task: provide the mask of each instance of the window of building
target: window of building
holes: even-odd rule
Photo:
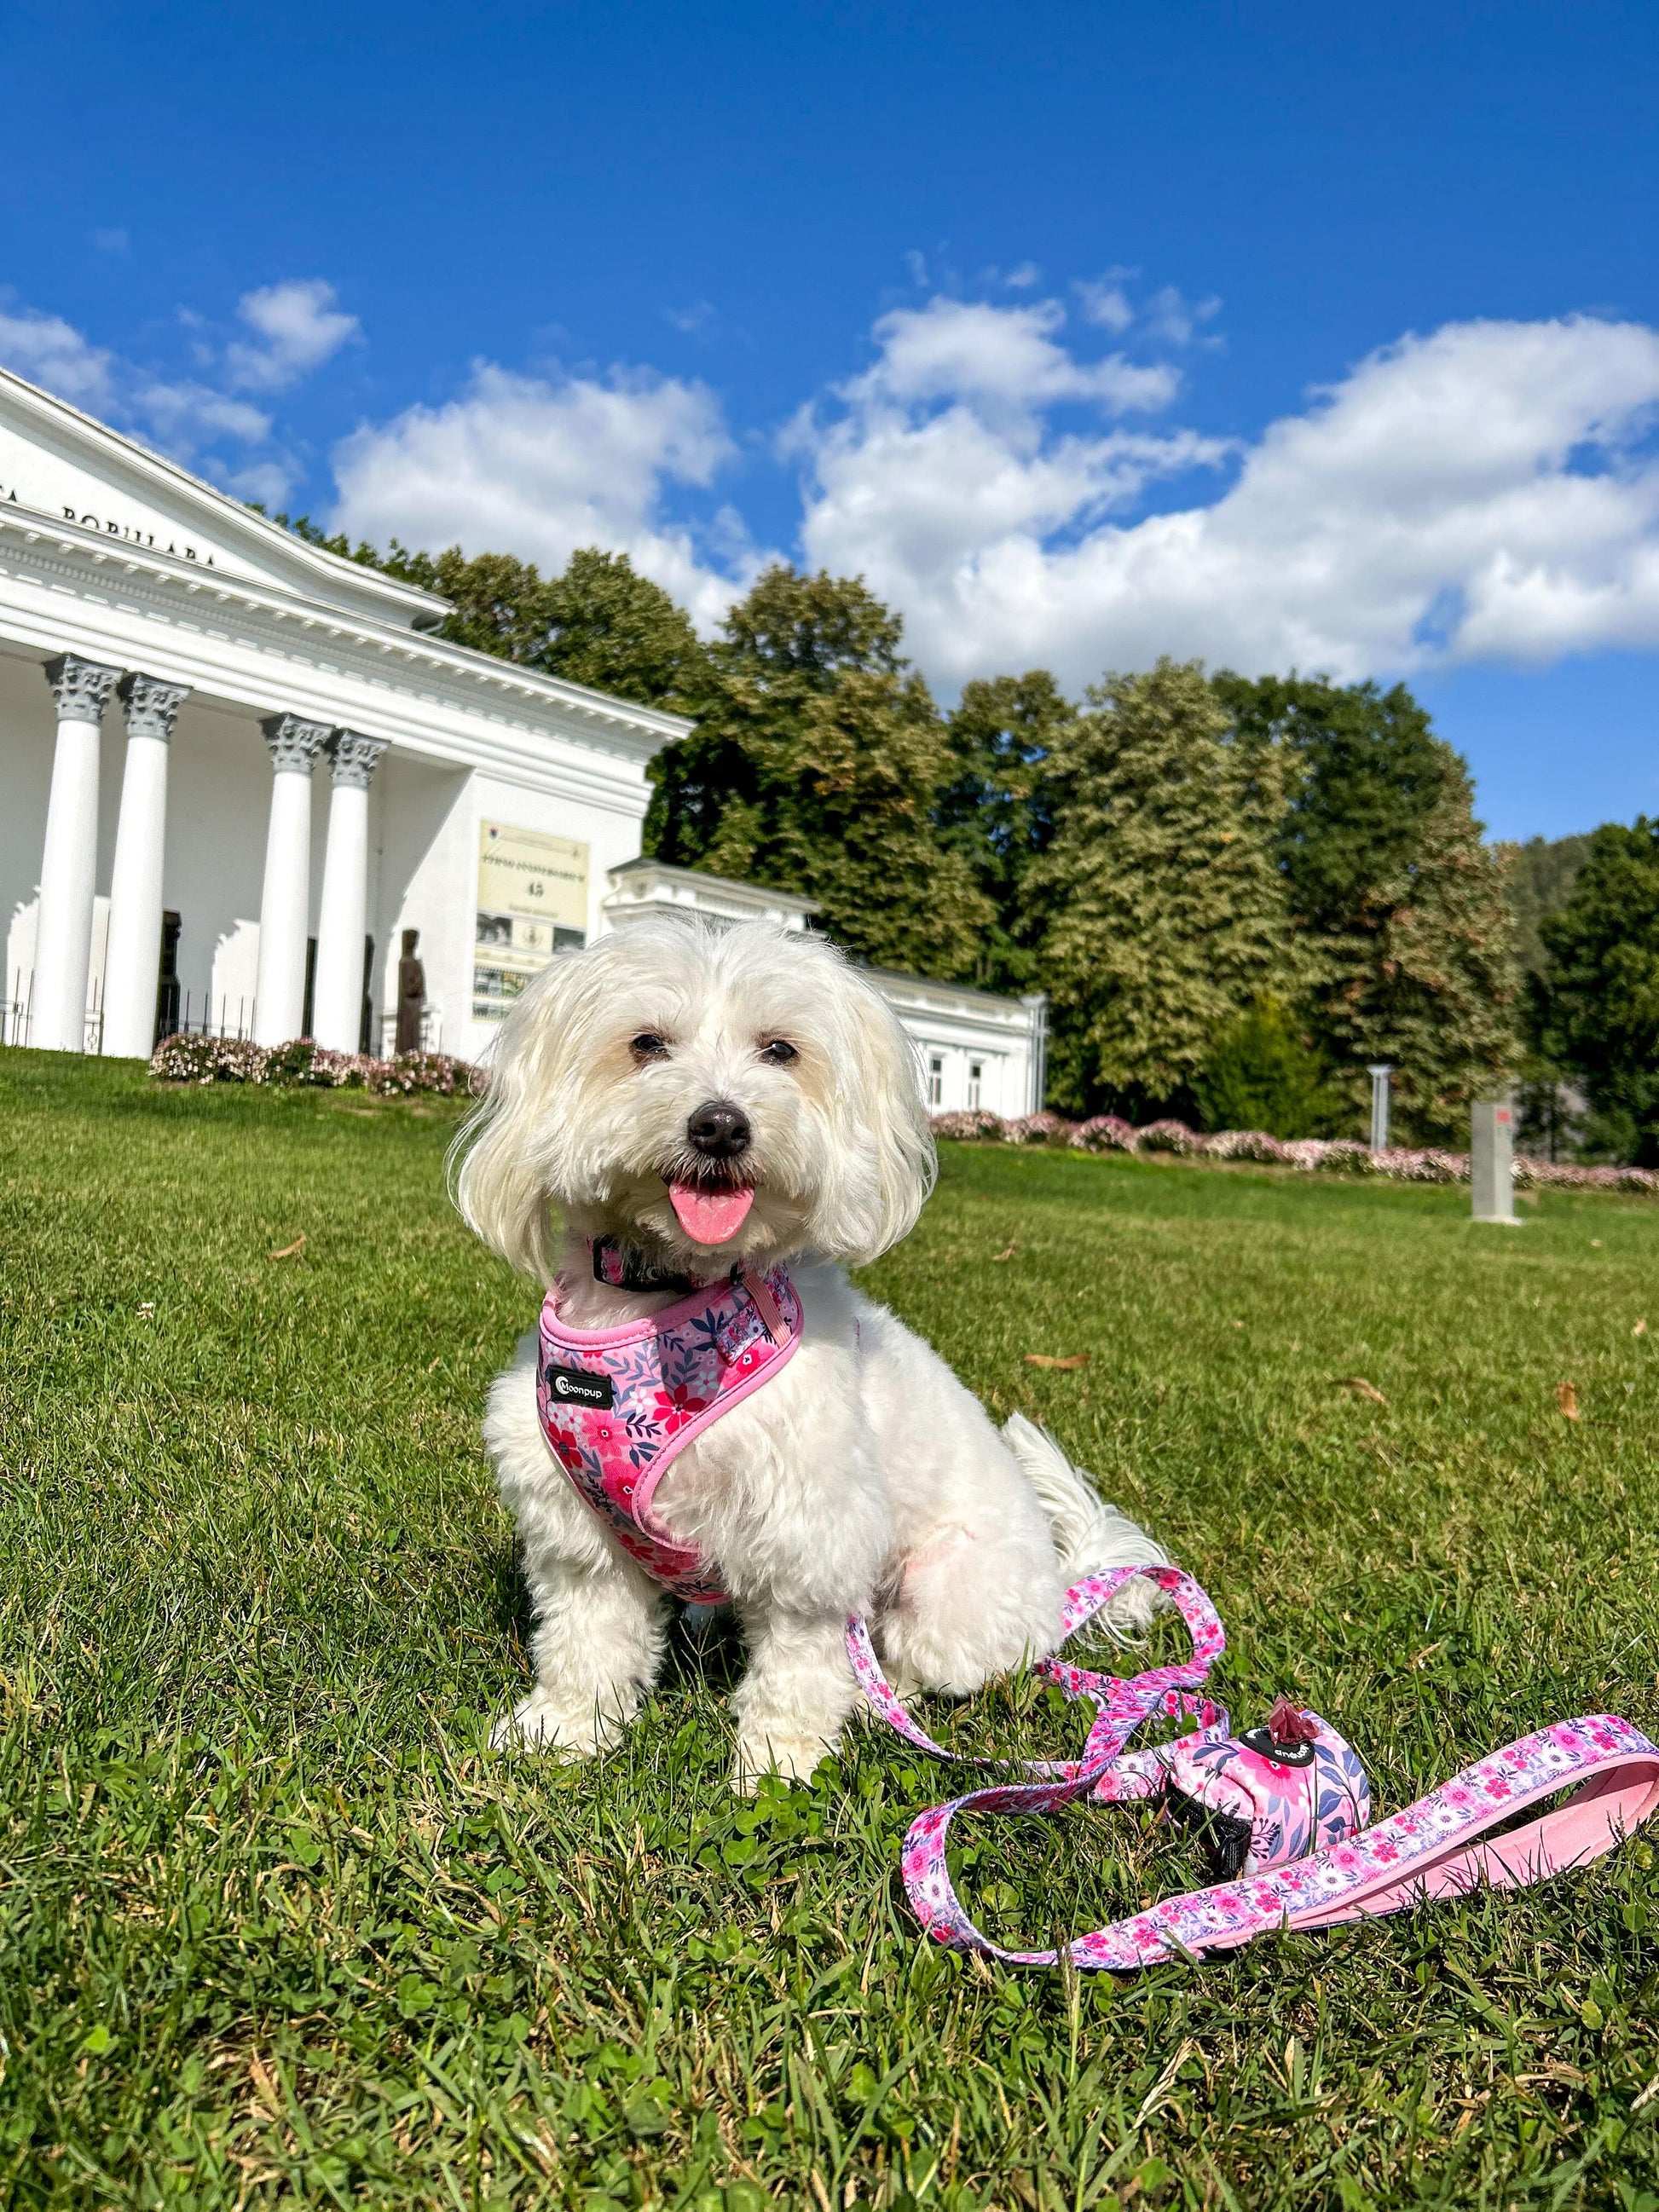
[[[969,1061],[967,1103],[970,1109],[978,1108],[981,1103],[982,1062],[976,1060]]]
[[[936,1108],[943,1104],[944,1063],[942,1056],[930,1055],[928,1065],[928,1103]]]

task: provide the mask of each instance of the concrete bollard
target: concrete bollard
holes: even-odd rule
[[[1387,1150],[1389,1140],[1390,1079],[1393,1070],[1392,1063],[1367,1064],[1372,1086],[1370,1146],[1372,1151]]]
[[[1471,1175],[1473,1218],[1475,1221],[1518,1226],[1515,1210],[1512,1166],[1513,1106],[1507,1097],[1474,1103],[1472,1110]]]

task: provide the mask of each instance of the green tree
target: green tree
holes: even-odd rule
[[[1027,879],[1031,863],[1047,847],[1053,835],[1053,796],[1045,769],[1056,741],[1075,720],[1075,709],[1048,672],[1038,669],[1020,676],[969,682],[945,726],[952,770],[934,805],[934,821],[941,845],[963,855],[996,916],[981,950],[975,978],[988,988],[1029,991],[1037,986],[1037,955],[1030,939]]]
[[[1328,1089],[1319,1058],[1304,1040],[1287,1006],[1269,994],[1259,999],[1218,1035],[1193,1087],[1206,1129],[1261,1130],[1287,1140],[1325,1133],[1338,1106]]]
[[[1566,906],[1591,844],[1589,833],[1551,841],[1537,836],[1522,843],[1500,843],[1492,848],[1505,866],[1505,889],[1516,926],[1516,953],[1524,975],[1541,975],[1548,961],[1539,929],[1544,918]]]
[[[933,810],[951,767],[943,726],[926,687],[902,657],[902,623],[857,580],[772,568],[733,609],[708,653],[703,692],[691,705],[699,726],[658,757],[656,799],[647,824],[648,847],[662,860],[793,890],[820,902],[825,927],[853,952],[876,963],[950,979],[972,975],[995,915],[961,854],[943,849],[933,830]]]
[[[1540,925],[1547,963],[1538,990],[1539,1036],[1550,1061],[1578,1079],[1591,1107],[1587,1146],[1650,1166],[1659,1164],[1659,821],[1642,817],[1632,827],[1609,823],[1595,830],[1567,904]]]
[[[797,885],[819,902],[824,927],[850,951],[878,964],[943,979],[971,978],[994,915],[960,854],[940,848],[931,827],[930,807],[946,763],[941,727],[923,686],[860,671],[810,702],[798,737],[785,741],[780,775],[769,790],[769,836],[750,855],[750,875]]]
[[[1358,1127],[1370,1092],[1365,1064],[1380,1060],[1395,1065],[1395,1099],[1401,1134],[1452,1141],[1467,1139],[1468,1103],[1516,1066],[1520,988],[1502,860],[1482,842],[1466,763],[1433,732],[1428,714],[1402,684],[1384,693],[1370,683],[1340,688],[1323,678],[1244,678],[1222,672],[1213,684],[1244,743],[1285,748],[1297,767],[1276,847],[1296,924],[1305,933],[1315,963],[1310,1017],[1334,1084]]]
[[[909,665],[902,653],[902,620],[871,593],[861,579],[799,574],[786,564],[775,563],[762,574],[745,597],[730,608],[716,655],[722,665],[741,670],[777,697],[800,706],[811,693],[829,691],[848,673],[900,676]]]
[[[651,765],[655,793],[645,827],[645,849],[666,862],[732,875],[770,864],[766,856],[776,843],[780,777],[787,786],[791,773],[780,750],[799,746],[809,705],[854,672],[896,678],[907,666],[901,653],[902,624],[859,580],[800,574],[775,563],[731,610],[704,662],[699,690],[688,707],[699,725],[690,736],[666,747]]]
[[[655,583],[636,573],[627,556],[579,548],[560,575],[544,579],[536,566],[507,555],[484,553],[467,559],[457,545],[436,556],[410,552],[395,542],[381,565],[387,573],[441,595],[454,606],[440,631],[451,641],[640,704],[679,708],[703,687],[703,650],[684,611]]]
[[[1028,878],[1042,917],[1042,969],[1054,1005],[1050,1099],[1075,1111],[1108,1103],[1136,1113],[1188,1106],[1194,1085],[1220,1032],[1264,992],[1297,999],[1301,975],[1285,909],[1284,883],[1269,850],[1284,811],[1283,748],[1239,743],[1200,665],[1163,659],[1146,675],[1109,675],[1088,693],[1088,709],[1058,738],[1048,769],[1054,793],[1054,834],[1047,851],[1032,864]]]

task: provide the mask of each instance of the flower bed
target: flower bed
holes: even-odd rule
[[[269,1087],[318,1087],[360,1090],[380,1095],[479,1095],[484,1086],[484,1072],[474,1065],[439,1052],[416,1051],[386,1059],[325,1049],[306,1040],[295,1040],[273,1047],[263,1047],[246,1040],[189,1035],[164,1038],[151,1058],[150,1073],[155,1080],[185,1084],[246,1083]]]
[[[987,1110],[938,1114],[931,1119],[935,1137],[962,1141],[1060,1144],[1087,1152],[1113,1152],[1213,1161],[1244,1161],[1288,1167],[1297,1171],[1371,1175],[1404,1181],[1442,1185],[1469,1181],[1469,1156],[1438,1149],[1395,1146],[1376,1151],[1356,1140],[1311,1139],[1285,1141],[1260,1131],[1195,1132],[1175,1119],[1160,1120],[1138,1129],[1119,1117],[1103,1115],[1076,1124],[1048,1113],[1006,1120]],[[1512,1176],[1517,1187],[1613,1190],[1652,1194],[1659,1192],[1659,1172],[1636,1167],[1553,1163],[1516,1155]]]

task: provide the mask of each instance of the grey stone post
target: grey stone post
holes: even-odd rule
[[[1373,1152],[1388,1149],[1389,1135],[1389,1080],[1392,1072],[1392,1063],[1368,1064],[1372,1087],[1370,1144]]]
[[[1472,1110],[1471,1176],[1473,1219],[1516,1226],[1512,1168],[1513,1108],[1508,1097],[1474,1103]]]
[[[1046,1066],[1048,1030],[1048,1000],[1047,993],[1022,994],[1021,1002],[1028,1011],[1030,1027],[1030,1063],[1027,1111],[1035,1114],[1043,1110],[1046,1095]]]

